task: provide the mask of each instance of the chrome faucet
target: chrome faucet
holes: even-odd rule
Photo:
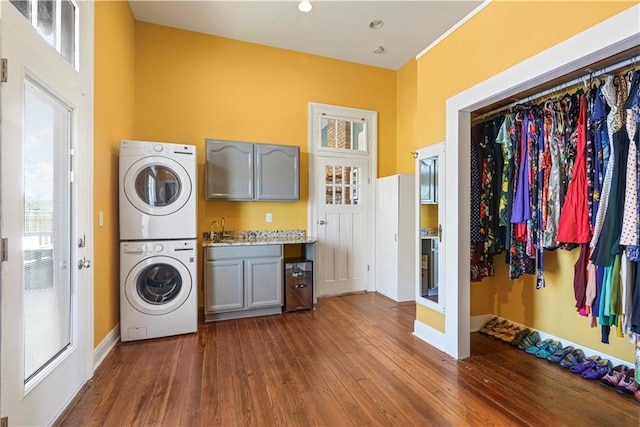
[[[214,218],[214,220],[212,220],[210,227],[209,239],[211,240],[215,240],[214,237],[215,235],[214,230],[214,226],[218,225],[217,224],[217,222]]]
[[[226,221],[224,217],[221,217],[221,239],[224,239],[225,237],[225,229]]]

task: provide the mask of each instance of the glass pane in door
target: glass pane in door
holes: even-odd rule
[[[67,348],[71,342],[71,271],[69,267],[70,251],[70,202],[69,163],[71,111],[65,104],[36,84],[26,81],[25,86],[23,181],[24,185],[24,223],[23,246],[24,274],[24,353],[25,361],[24,381],[28,381]]]

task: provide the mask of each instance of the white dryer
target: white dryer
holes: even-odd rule
[[[197,255],[196,240],[170,240],[166,241],[120,242],[120,329],[122,342],[197,332]]]
[[[122,140],[120,144],[119,180],[120,240],[153,240],[176,239],[197,239],[197,176],[196,146],[155,142]]]

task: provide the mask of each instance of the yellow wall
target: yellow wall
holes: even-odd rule
[[[397,82],[396,86],[397,96],[397,106],[396,110],[397,118],[397,138],[396,169],[395,173],[404,174],[415,174],[415,159],[411,153],[416,151],[418,144],[418,139],[416,123],[417,105],[417,61],[413,58],[397,71]]]
[[[104,338],[119,322],[119,255],[118,188],[118,156],[120,139],[133,136],[134,127],[134,99],[133,95],[135,88],[134,68],[135,52],[135,21],[127,1],[95,2],[95,73],[94,138],[94,240],[94,344],[98,345]],[[104,211],[104,227],[98,227],[98,213]]]
[[[213,219],[225,217],[227,230],[268,229],[306,229],[308,193],[308,152],[307,129],[308,102],[316,102],[378,111],[379,177],[395,173],[396,103],[396,77],[393,71],[191,32],[139,22],[136,26],[136,79],[135,96],[136,136],[141,139],[192,144],[198,146],[198,205],[199,235],[208,230]],[[301,146],[301,198],[299,202],[240,202],[206,201],[204,195],[205,138],[213,138]],[[272,212],[273,222],[269,224],[264,221],[266,212]]]
[[[419,148],[441,142],[445,137],[445,103],[447,99],[508,68],[638,3],[636,2],[575,2],[495,1],[417,61],[417,113],[416,124]],[[507,280],[502,260],[497,260],[498,270],[496,277],[471,286],[471,315],[495,313],[606,353],[627,360],[632,360],[631,346],[627,339],[612,338],[609,346],[599,344],[599,332],[588,327],[586,320],[575,314],[572,285],[573,267],[578,252],[545,252],[547,288],[536,292],[531,277],[511,282]],[[436,328],[442,324],[439,319],[434,322],[433,317],[440,314],[425,314],[425,310],[417,310],[417,319]],[[517,43],[515,34],[522,34],[522,42]]]

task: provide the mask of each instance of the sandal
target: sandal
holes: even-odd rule
[[[489,321],[478,331],[485,334],[487,334],[490,329],[497,324],[500,320],[498,317],[495,317]]]
[[[516,334],[520,331],[520,327],[519,327],[515,325],[510,325],[509,327],[495,335],[495,337],[501,339],[502,341],[509,342],[513,341],[514,338]]]
[[[527,335],[531,332],[529,328],[524,328],[519,331],[515,336],[512,342],[511,343],[512,346],[518,346]]]
[[[577,364],[581,364],[585,357],[584,353],[581,349],[577,349],[566,355],[560,362],[560,365],[566,368],[570,368]]]
[[[562,345],[560,342],[556,341],[551,341],[551,343],[546,347],[535,353],[535,356],[539,358],[546,359],[547,359],[551,356],[557,351],[562,349]]]
[[[524,350],[532,346],[535,346],[540,340],[540,336],[538,332],[536,331],[531,331],[522,341],[518,346],[519,349]]]
[[[626,365],[619,365],[609,370],[609,372],[600,380],[600,384],[605,386],[614,388],[618,386],[620,381],[627,373],[629,369]]]
[[[623,377],[616,388],[617,391],[621,393],[626,395],[633,396],[638,392],[638,383],[636,382],[634,377],[635,373],[635,369],[630,369]]]
[[[606,359],[602,359],[597,362],[593,368],[586,370],[582,372],[582,377],[586,379],[595,380],[599,380],[605,376],[611,369],[612,365],[610,361]]]
[[[505,320],[502,320],[496,324],[490,329],[487,332],[488,335],[493,336],[505,330],[510,326],[509,322]]]
[[[544,349],[547,349],[550,344],[551,346],[552,340],[550,339],[545,339],[544,341],[540,341],[535,344],[535,345],[528,348],[525,351],[530,354],[535,354],[540,351]]]
[[[563,359],[569,354],[575,350],[573,346],[569,346],[559,349],[557,349],[554,353],[547,358],[547,360],[554,363],[558,363]]]
[[[570,368],[570,372],[575,373],[582,374],[586,370],[594,368],[596,364],[601,358],[597,355],[594,355],[584,359],[583,362],[575,365]]]

